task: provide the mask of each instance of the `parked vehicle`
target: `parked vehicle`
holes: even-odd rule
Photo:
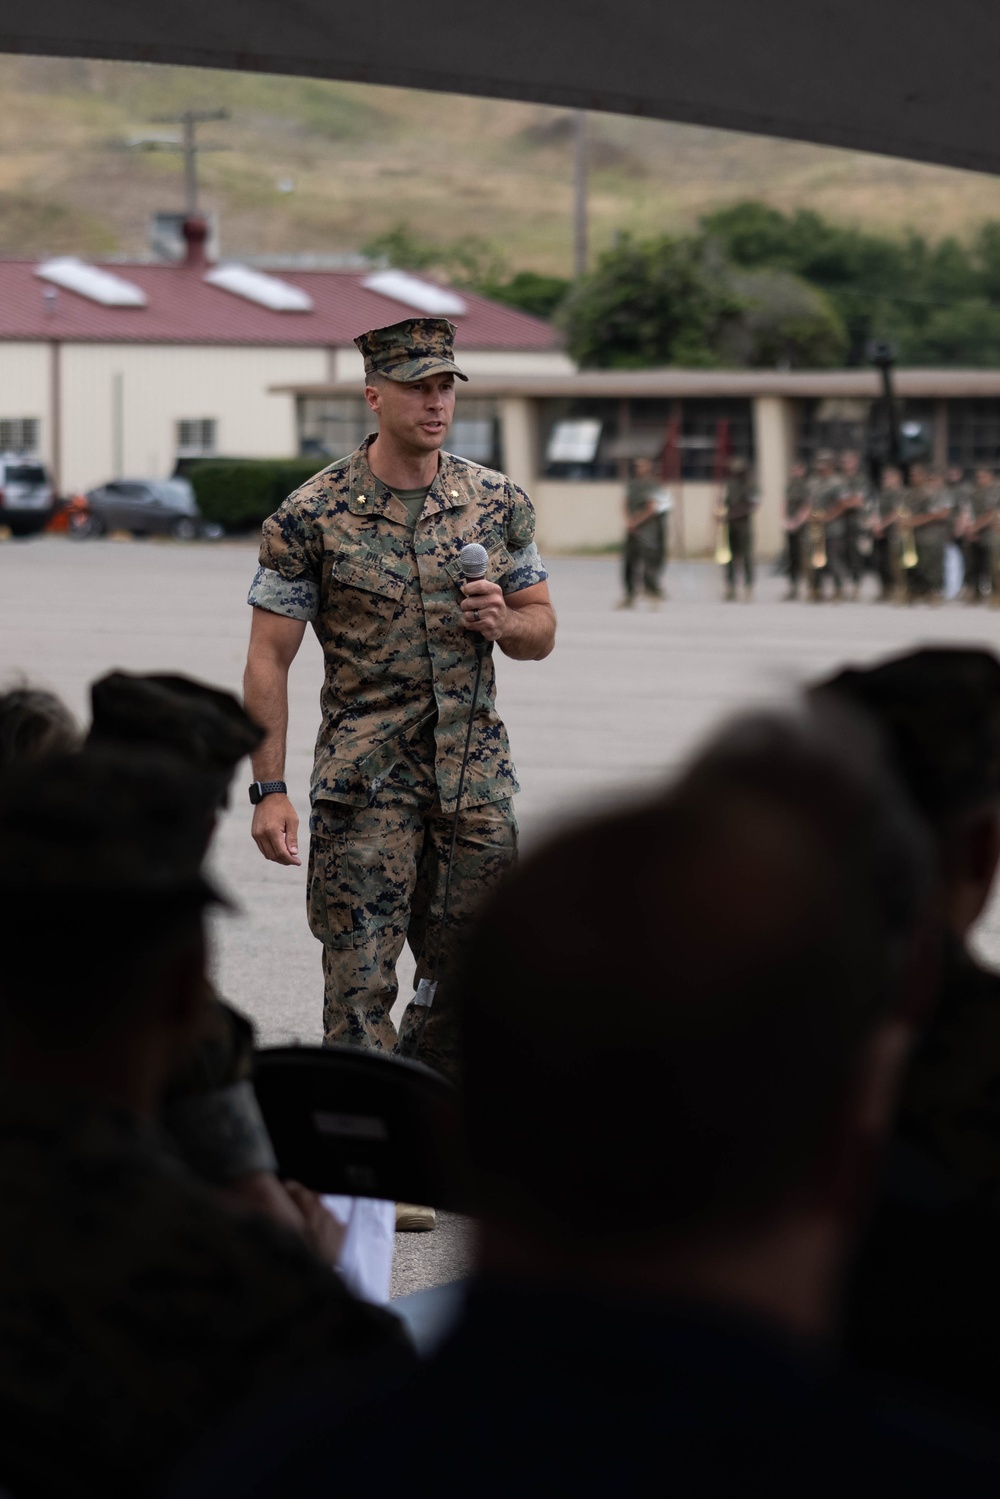
[[[98,536],[117,530],[129,531],[136,535],[169,534],[180,540],[193,540],[199,536],[217,534],[218,528],[206,526],[201,517],[191,483],[181,477],[162,480],[131,479],[112,481],[91,490],[70,505],[69,532],[79,538]]]
[[[51,480],[43,464],[34,458],[16,454],[2,454],[0,458],[0,525],[7,525],[15,534],[25,534],[42,529],[52,516],[54,505],[54,496]]]

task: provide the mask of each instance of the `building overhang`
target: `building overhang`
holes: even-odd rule
[[[766,370],[689,370],[673,369],[588,371],[562,376],[531,375],[475,378],[468,387],[467,395],[491,398],[554,399],[707,399],[773,397],[796,399],[875,399],[881,394],[881,378],[875,370],[788,371]],[[897,393],[906,399],[1000,398],[1000,370],[899,369],[894,377]],[[343,399],[361,395],[361,384],[355,380],[320,383],[273,385],[270,392],[302,398]]]

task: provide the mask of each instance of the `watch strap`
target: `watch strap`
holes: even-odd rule
[[[267,795],[273,793],[287,794],[287,786],[285,782],[280,780],[262,782],[256,781],[252,783],[249,789],[249,795],[251,804],[256,805]]]

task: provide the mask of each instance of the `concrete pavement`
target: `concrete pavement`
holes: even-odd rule
[[[667,575],[670,600],[659,610],[618,611],[618,563],[613,557],[552,559],[551,586],[561,625],[557,650],[543,663],[512,663],[498,654],[499,704],[510,731],[523,789],[517,807],[525,847],[559,820],[663,780],[717,722],[742,707],[783,699],[802,681],[849,661],[864,661],[926,641],[1000,645],[1000,613],[960,606],[900,608],[868,603],[817,606],[782,602],[783,580],[764,576],[754,604],[722,603],[719,570],[709,563],[673,564]],[[249,620],[245,599],[256,549],[245,541],[206,544],[82,542],[45,537],[0,545],[0,686],[20,676],[53,689],[85,720],[87,682],[111,668],[182,671],[239,691]],[[241,772],[215,848],[216,874],[241,907],[239,914],[216,919],[213,958],[221,991],[254,1015],[264,1043],[319,1040],[321,996],[319,950],[304,921],[304,872],[266,864],[249,839],[248,773]],[[321,652],[310,634],[291,672],[288,781],[299,812],[304,815],[321,676]],[[445,1278],[461,1263],[464,1239],[458,1225],[447,1233],[409,1239],[399,1259],[406,1290]],[[981,945],[1000,962],[1000,905],[995,903],[982,929]],[[407,954],[400,966],[401,992],[407,994],[413,967]]]

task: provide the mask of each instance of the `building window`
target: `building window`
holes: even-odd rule
[[[680,447],[681,477],[686,480],[706,482],[722,477],[726,460],[736,456],[752,463],[754,458],[752,408],[749,399],[727,399],[691,399],[682,402]]]
[[[948,463],[967,470],[982,466],[995,469],[1000,463],[1000,401],[993,399],[958,399],[949,401],[947,414],[948,432]]]
[[[39,438],[39,419],[22,417],[20,418],[0,418],[0,452],[37,453]]]
[[[198,419],[182,419],[177,422],[176,441],[176,457],[199,457],[213,455],[216,451],[216,439],[217,421],[211,417]]]
[[[753,461],[753,428],[751,402],[744,399],[693,399],[677,401],[658,398],[596,399],[553,399],[542,402],[542,452],[545,477],[578,480],[614,480],[626,477],[630,461],[641,456],[673,466],[671,477],[679,464],[681,480],[708,481],[717,476],[726,457],[737,456]],[[670,442],[676,444],[671,454],[666,451]]]

